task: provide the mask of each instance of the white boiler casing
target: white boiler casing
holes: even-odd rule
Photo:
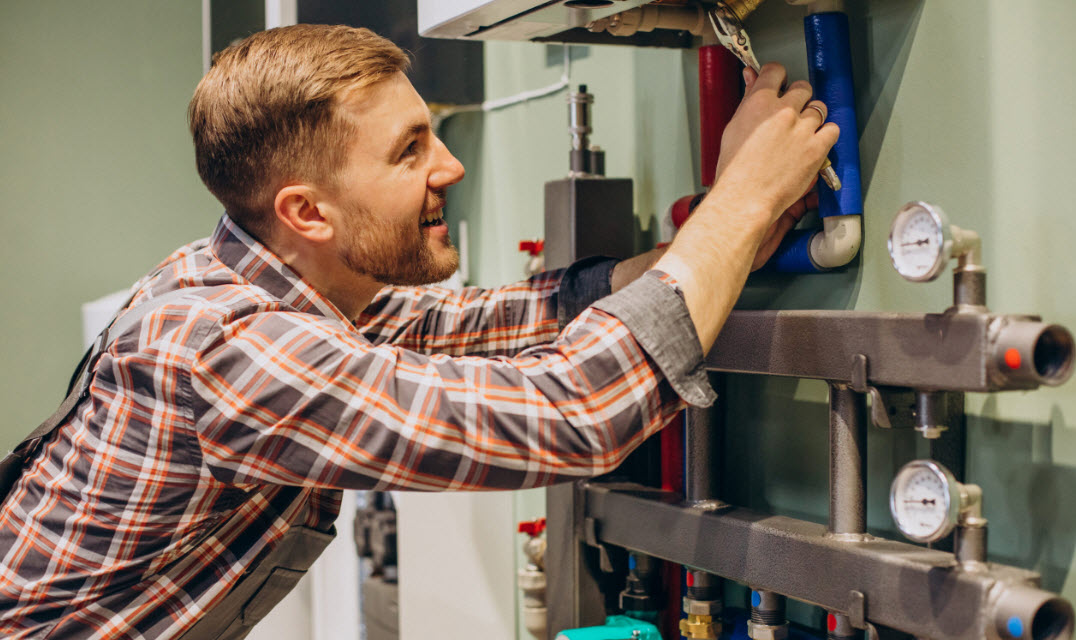
[[[569,0],[418,0],[418,26],[420,34],[426,37],[455,39],[510,40],[530,40],[554,35],[572,28],[581,27],[591,21],[648,3],[650,0],[617,0],[606,6],[587,8],[585,0]]]

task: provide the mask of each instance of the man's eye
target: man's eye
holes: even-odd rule
[[[414,155],[418,152],[419,146],[418,140],[416,140],[411,142],[402,154],[401,158],[405,158]]]

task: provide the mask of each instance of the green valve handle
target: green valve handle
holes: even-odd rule
[[[652,623],[621,615],[607,617],[605,624],[601,626],[588,627],[561,631],[554,640],[662,640],[658,628]]]

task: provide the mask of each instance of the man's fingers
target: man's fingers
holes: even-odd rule
[[[751,88],[752,92],[769,89],[779,93],[787,77],[787,73],[784,67],[777,63],[767,63],[761,67],[761,69],[756,80]]]
[[[826,122],[816,134],[826,145],[827,150],[831,148],[838,140],[840,133],[839,126],[833,122]]]
[[[811,99],[813,92],[811,85],[807,81],[799,80],[790,85],[782,96],[782,101],[796,109],[801,112]]]
[[[743,76],[745,84],[745,93],[750,91],[758,77],[758,74],[754,70],[749,67],[744,67],[743,72]]]
[[[812,100],[805,106],[801,112],[801,117],[811,124],[815,130],[820,129],[825,122],[828,115],[828,110],[825,104],[818,100]]]

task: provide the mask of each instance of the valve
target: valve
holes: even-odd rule
[[[540,518],[535,520],[518,522],[517,531],[528,536],[523,546],[523,551],[528,562],[526,566],[518,571],[517,584],[522,594],[522,615],[526,628],[538,639],[542,640],[546,639],[547,611],[545,597],[547,580],[544,571],[544,555],[546,548],[546,540],[542,535],[546,528],[546,518]]]
[[[544,239],[534,239],[532,240],[521,240],[519,243],[519,251],[527,253],[530,257],[524,270],[528,277],[541,273],[544,269],[544,259],[543,255],[544,247]]]

